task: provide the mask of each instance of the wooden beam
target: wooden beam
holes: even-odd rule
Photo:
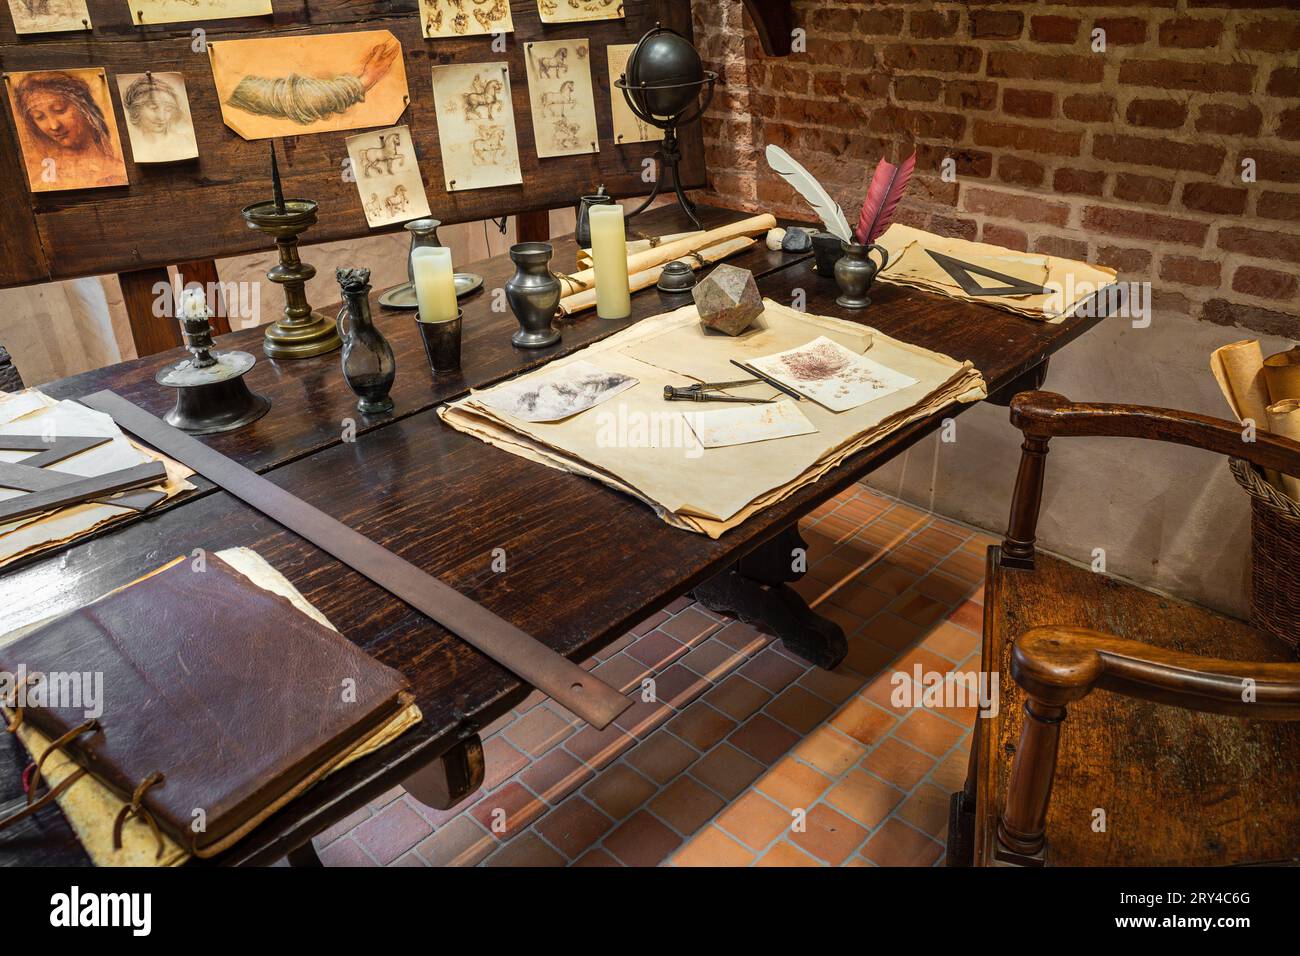
[[[164,283],[170,288],[169,270],[163,267],[119,273],[118,277],[137,355],[143,357],[171,349],[182,345],[178,322],[166,315],[155,315],[155,304],[159,296],[158,283]]]
[[[752,20],[759,38],[764,53],[770,56],[786,56],[791,53],[792,36],[795,25],[792,3],[788,0],[742,0]]]
[[[547,242],[550,238],[549,210],[536,210],[519,213],[516,218],[516,237],[518,242]]]

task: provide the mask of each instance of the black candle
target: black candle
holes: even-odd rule
[[[285,201],[279,172],[274,140],[270,140],[271,160],[271,171],[273,183],[274,199],[277,213],[284,213],[286,210]]]

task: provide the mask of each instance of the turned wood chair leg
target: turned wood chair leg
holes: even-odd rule
[[[1049,440],[1026,435],[1022,446],[1022,456],[1014,491],[1008,529],[1001,548],[1001,564],[1006,567],[1030,569],[1034,568],[1036,530],[1041,504]]]
[[[1026,716],[1007,788],[1006,804],[1000,816],[997,832],[999,843],[1021,862],[1038,862],[1044,847],[1046,822],[1057,759],[1060,729],[1066,715],[1066,707],[1059,705],[1049,704],[1031,697],[1024,702]]]

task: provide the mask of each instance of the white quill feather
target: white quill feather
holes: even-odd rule
[[[840,207],[820,183],[799,163],[784,150],[773,144],[766,146],[766,158],[770,167],[790,184],[809,204],[820,217],[827,230],[845,242],[853,242],[852,230]]]

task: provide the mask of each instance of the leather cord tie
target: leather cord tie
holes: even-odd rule
[[[28,674],[20,684],[15,687],[10,701],[3,705],[12,712],[12,716],[6,725],[6,732],[15,733],[22,724],[24,719],[25,707],[18,704],[20,690],[30,685],[37,676],[36,674]]]
[[[52,743],[37,760],[31,778],[27,795],[29,806],[33,801],[40,781],[43,764],[52,753],[61,749],[78,736],[84,733],[99,730],[99,720],[90,719],[72,728]]]
[[[162,773],[156,772],[143,779],[133,793],[130,803],[123,806],[116,816],[113,828],[113,850],[120,850],[122,846],[122,833],[125,823],[132,817],[138,817],[144,820],[149,827],[157,842],[156,859],[161,857],[165,846],[162,834],[152,813],[142,805],[143,796],[151,787],[164,783],[165,777]]]
[[[99,730],[98,721],[91,719],[71,729],[51,744],[32,767],[32,772],[27,791],[26,805],[0,820],[0,831],[5,828],[33,814],[50,803],[67,790],[87,772],[82,768],[78,767],[39,798],[35,796],[40,780],[41,769],[46,759],[54,752],[62,748],[81,733]]]
[[[0,820],[0,831],[35,813],[53,801],[87,773],[84,769],[79,767],[38,799],[27,804],[8,816]]]

